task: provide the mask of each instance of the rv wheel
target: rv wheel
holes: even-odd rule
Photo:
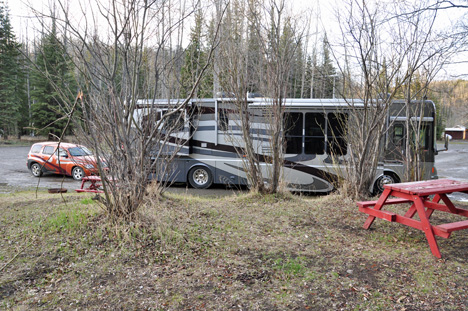
[[[197,166],[192,168],[189,172],[188,179],[191,186],[195,188],[201,189],[205,189],[210,187],[213,181],[212,175],[209,169],[205,167],[199,166]]]
[[[388,184],[397,183],[398,181],[393,174],[385,174],[381,176],[375,181],[373,189],[373,194],[376,195],[382,193],[384,190],[384,185]]]

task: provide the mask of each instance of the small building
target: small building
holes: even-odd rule
[[[450,135],[453,140],[468,140],[468,128],[467,130],[464,126],[458,125],[452,128],[445,128],[445,132],[444,130],[445,135]]]

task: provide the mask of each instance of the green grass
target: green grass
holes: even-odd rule
[[[305,261],[305,257],[300,257],[294,258],[288,257],[286,258],[279,258],[274,261],[273,268],[282,272],[286,274],[287,275],[295,277],[303,277],[307,269],[304,263]]]
[[[80,203],[84,205],[92,204],[95,202],[91,199],[93,198],[91,198],[87,197],[89,198],[85,198],[80,201]]]
[[[65,230],[70,231],[74,230],[78,230],[85,227],[87,223],[87,215],[77,210],[72,210],[68,211],[61,211],[56,215],[47,219],[44,227],[45,231],[50,232],[59,232]]]

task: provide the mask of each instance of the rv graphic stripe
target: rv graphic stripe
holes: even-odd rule
[[[295,162],[288,160],[284,160],[284,166],[291,169],[306,173],[310,175],[316,176],[329,182],[338,181],[338,176],[317,168],[305,165]],[[197,147],[220,151],[228,152],[237,154],[237,151],[235,147],[231,145],[224,145],[220,144],[216,145],[214,143],[204,142],[194,140],[190,141],[192,146]],[[261,162],[271,163],[272,159],[271,157],[266,155],[256,154],[257,159]],[[201,147],[203,142],[207,147]],[[238,149],[241,151],[241,148]]]

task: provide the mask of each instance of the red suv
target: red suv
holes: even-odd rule
[[[43,142],[39,143],[33,144],[28,154],[27,166],[28,168],[34,176],[39,177],[45,172],[49,173],[60,174],[71,176],[76,180],[81,180],[82,177],[92,175],[98,175],[98,169],[96,160],[91,151],[84,146],[68,143],[51,142]],[[101,166],[104,168],[108,167],[105,162],[101,160]]]

